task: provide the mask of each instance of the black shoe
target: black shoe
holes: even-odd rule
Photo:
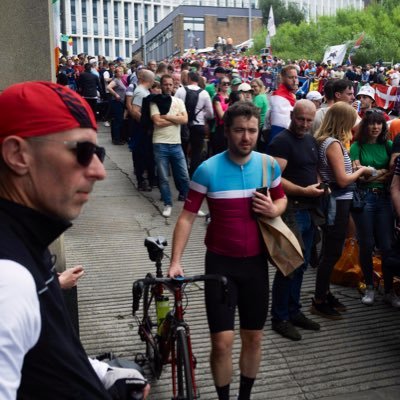
[[[141,191],[149,191],[153,190],[149,186],[146,181],[143,181],[138,184],[138,190]]]
[[[285,321],[273,320],[272,323],[272,329],[284,337],[294,341],[298,341],[301,340],[302,336],[301,335],[293,325],[290,321]]]
[[[178,201],[184,202],[186,200],[186,196],[184,196],[180,194],[178,197]]]
[[[290,322],[295,326],[308,330],[319,331],[320,329],[320,325],[316,322],[315,322],[308,318],[302,313],[300,312],[298,315],[293,318],[291,318]]]
[[[347,310],[346,306],[342,303],[330,292],[327,295],[327,303],[332,307],[338,311],[340,312],[344,312],[347,311]]]
[[[312,299],[312,305],[310,311],[313,314],[321,316],[328,319],[334,320],[338,320],[343,318],[341,314],[326,302],[320,303],[316,303],[314,299]]]

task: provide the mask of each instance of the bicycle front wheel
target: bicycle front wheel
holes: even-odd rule
[[[155,309],[155,304],[154,297],[149,286],[144,287],[143,300],[143,326],[146,332],[146,355],[152,375],[157,379],[159,379],[161,375],[162,369],[162,364],[161,355],[159,349],[157,333],[157,324],[152,321],[157,321]],[[153,278],[152,274],[148,273],[145,278]]]
[[[194,393],[193,380],[193,372],[190,360],[188,341],[187,335],[185,329],[177,329],[176,350],[177,373],[178,393],[178,399],[187,400],[191,400],[195,399]]]

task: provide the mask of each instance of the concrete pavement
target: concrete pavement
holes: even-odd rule
[[[158,189],[151,192],[138,192],[133,182],[131,155],[126,146],[111,146],[109,129],[99,125],[99,143],[107,148],[106,167],[108,176],[106,180],[97,184],[90,201],[79,218],[65,236],[67,265],[84,264],[86,272],[78,286],[81,340],[90,356],[112,351],[117,355],[132,358],[138,352],[144,352],[144,347],[137,334],[137,326],[131,315],[131,286],[133,281],[155,270],[143,245],[145,237],[151,235],[163,235],[171,242],[173,227],[183,203],[175,202],[171,218],[165,219],[161,214],[162,206]],[[300,342],[292,342],[281,337],[271,330],[269,319],[266,326],[263,347],[263,357],[258,378],[254,387],[252,399],[381,399],[392,400],[400,398],[400,311],[383,304],[379,295],[374,306],[366,307],[360,303],[357,291],[351,288],[336,287],[336,293],[349,309],[342,321],[330,321],[316,317],[312,317],[321,324],[321,332],[301,331],[303,338]],[[188,288],[189,304],[187,310],[187,318],[190,323],[194,350],[197,360],[196,376],[202,399],[216,399],[208,363],[209,341],[203,302],[202,285]],[[184,259],[185,272],[189,275],[202,272],[205,249],[203,243],[206,227],[204,218],[197,218]],[[171,399],[170,371],[167,367],[160,380],[152,382],[151,400]],[[315,271],[310,268],[306,273],[302,294],[304,312],[308,315],[315,279]],[[234,349],[234,368],[235,374],[231,388],[232,399],[238,388],[238,364],[239,342],[236,339]],[[166,251],[164,270],[168,267],[170,245]],[[270,284],[275,271],[270,268]]]

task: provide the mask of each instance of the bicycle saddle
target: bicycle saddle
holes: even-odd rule
[[[155,237],[147,237],[145,240],[144,244],[149,250],[149,251],[153,250],[154,251],[162,251],[167,245],[167,240],[162,236],[159,236]]]

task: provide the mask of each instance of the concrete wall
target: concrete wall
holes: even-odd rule
[[[0,29],[0,92],[12,84],[18,82],[32,80],[53,80],[54,63],[53,47],[51,43],[53,40],[53,29],[51,21],[51,0],[0,0],[0,14],[1,18]]]

